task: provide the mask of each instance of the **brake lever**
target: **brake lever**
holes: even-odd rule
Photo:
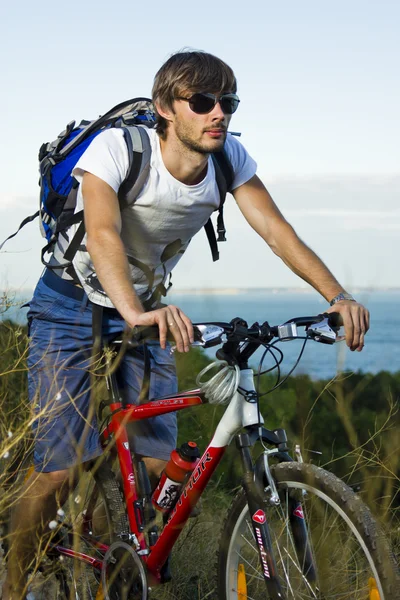
[[[328,344],[334,344],[337,340],[337,332],[335,331],[335,327],[332,328],[329,320],[329,316],[326,312],[323,316],[322,321],[311,325],[306,329],[307,336],[316,341],[317,342]]]
[[[194,341],[189,344],[193,347],[209,348],[218,345],[222,344],[222,335],[225,333],[223,328],[216,325],[209,324],[207,325],[198,324],[193,326],[194,336]],[[176,348],[175,344],[171,344],[171,352],[175,352]]]
[[[223,328],[216,325],[203,325],[194,325],[194,342],[191,343],[191,346],[199,346],[207,348],[218,345],[222,343],[222,335],[225,333]]]

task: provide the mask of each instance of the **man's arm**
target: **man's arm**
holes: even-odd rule
[[[87,237],[87,249],[95,267],[98,278],[111,301],[129,326],[146,325],[158,325],[160,334],[160,345],[165,348],[168,329],[172,333],[179,351],[188,351],[190,343],[193,339],[193,329],[190,319],[178,308],[171,305],[165,308],[152,311],[145,313],[140,301],[135,292],[123,243],[120,236],[121,228],[121,216],[117,195],[109,185],[91,173],[86,172],[83,177],[82,186],[82,193],[84,201],[84,214]]]
[[[345,291],[321,260],[297,235],[293,228],[284,218],[259,178],[255,175],[247,182],[235,190],[233,194],[238,205],[245,218],[252,227],[267,243],[291,270],[312,286],[329,302],[339,294]],[[346,343],[352,349],[361,351],[364,344],[364,336],[369,328],[369,311],[357,302],[342,300],[325,312],[337,312],[341,314],[346,332]]]

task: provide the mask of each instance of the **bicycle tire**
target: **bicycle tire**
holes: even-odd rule
[[[348,600],[364,600],[368,599],[395,600],[400,598],[400,579],[397,565],[386,538],[369,510],[351,488],[331,473],[313,465],[293,462],[273,465],[271,470],[281,501],[278,507],[271,506],[266,498],[264,507],[271,534],[280,582],[286,597],[304,600],[308,598],[328,600],[342,598]],[[223,527],[217,563],[217,587],[219,600],[268,599],[244,491],[240,491],[233,501]],[[314,561],[318,575],[318,582],[310,582],[303,573],[297,555],[287,512],[288,498],[301,501]]]

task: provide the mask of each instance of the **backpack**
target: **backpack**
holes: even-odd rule
[[[8,237],[0,246],[0,250],[7,241],[16,235],[28,223],[39,217],[42,236],[48,241],[41,253],[42,263],[49,268],[66,268],[71,267],[73,259],[83,239],[85,232],[83,211],[75,212],[78,182],[72,175],[72,171],[81,156],[96,136],[106,129],[113,127],[122,128],[128,149],[129,162],[128,175],[119,188],[118,197],[121,209],[134,203],[147,178],[150,166],[151,150],[150,141],[145,129],[155,127],[156,117],[151,99],[139,97],[119,104],[94,121],[82,121],[77,127],[74,120],[69,123],[53,142],[43,144],[39,150],[40,194],[39,210],[22,221],[17,231]],[[223,209],[226,193],[231,190],[233,179],[233,169],[225,151],[223,150],[212,154],[220,198],[219,212],[217,220],[217,238],[210,218],[204,227],[208,238],[213,260],[219,260],[218,242],[226,241],[226,232],[223,219]],[[64,255],[66,263],[52,267],[45,260],[46,253],[51,253],[60,233],[78,222],[79,226]]]

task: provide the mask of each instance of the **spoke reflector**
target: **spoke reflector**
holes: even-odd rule
[[[104,600],[104,598],[103,587],[101,583],[97,591],[96,596],[96,600]]]
[[[238,596],[238,600],[247,600],[247,592],[246,575],[245,571],[244,564],[240,563],[238,566],[237,587]],[[372,599],[375,600],[375,598]]]
[[[379,592],[377,588],[376,581],[375,579],[371,577],[368,582],[369,586],[369,600],[380,600],[380,596]]]

